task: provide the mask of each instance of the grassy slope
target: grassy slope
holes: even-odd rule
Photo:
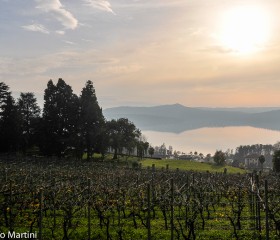
[[[242,169],[229,166],[218,166],[206,163],[201,163],[192,161],[184,160],[170,160],[166,159],[162,160],[149,159],[145,159],[141,161],[143,167],[152,166],[152,164],[155,164],[155,167],[158,168],[166,167],[167,163],[168,164],[170,169],[175,169],[179,168],[181,170],[205,171],[214,172],[223,172],[225,167],[226,169],[227,167],[227,173],[245,173],[246,171]]]
[[[231,174],[238,173],[246,173],[246,170],[230,166],[218,166],[214,164],[202,163],[186,160],[179,160],[161,159],[163,160],[151,159],[147,158],[140,161],[141,162],[143,167],[152,166],[154,163],[156,168],[160,168],[164,167],[165,168],[167,164],[169,165],[169,169],[171,169],[175,170],[178,168],[181,170],[193,171],[206,172],[204,171],[215,172],[223,172],[225,167],[226,169],[227,167],[227,173],[233,173]],[[125,157],[120,157],[119,155],[119,161],[122,162],[129,161],[127,162],[138,161],[138,158],[132,156],[127,158]],[[110,154],[106,156],[105,161],[112,161],[113,156]],[[94,154],[94,158],[98,159],[102,156],[98,154]],[[83,157],[86,158],[86,156]]]

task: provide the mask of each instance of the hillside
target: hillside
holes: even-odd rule
[[[192,108],[177,104],[172,105],[165,105],[150,107],[118,107],[105,109],[104,114],[107,119],[118,118],[127,118],[135,123],[137,127],[143,130],[148,130],[164,132],[171,132],[178,133],[189,130],[192,130],[205,127],[216,127],[239,126],[249,126],[274,130],[280,130],[280,110],[273,108],[257,108],[251,109],[241,108],[231,109],[221,108],[223,109],[215,108]]]
[[[169,169],[176,170],[176,169],[190,171],[206,172],[206,171],[215,173],[216,172],[224,172],[224,168],[227,168],[227,173],[233,174],[236,173],[246,173],[246,171],[242,169],[233,167],[231,166],[218,166],[213,164],[196,162],[195,161],[177,160],[171,159],[173,160],[165,159],[161,160],[149,159],[145,159],[141,161],[143,167],[147,167],[148,166],[152,167],[153,164],[155,164],[155,167],[161,169],[162,167],[166,169],[166,165],[169,165]]]

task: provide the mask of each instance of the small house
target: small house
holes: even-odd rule
[[[259,161],[259,155],[257,154],[250,154],[246,156],[245,159],[245,168],[250,169],[256,169],[261,168],[261,163]]]

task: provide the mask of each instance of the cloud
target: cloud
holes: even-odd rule
[[[92,8],[96,8],[103,11],[109,12],[113,14],[115,14],[113,10],[112,9],[110,2],[109,2],[105,0],[84,0],[85,4],[86,5],[92,7]]]
[[[183,6],[192,4],[192,1],[178,0],[171,0],[173,1],[167,0],[152,0],[154,1],[148,0],[137,0],[131,1],[122,1],[116,4],[117,5],[120,7],[127,8],[136,8],[134,7],[141,8],[155,8],[164,7]]]
[[[223,46],[218,45],[214,45],[212,46],[211,46],[197,50],[201,52],[207,52],[220,53],[224,54],[222,53],[237,53],[239,52],[230,48],[227,48]]]
[[[30,25],[22,26],[23,29],[30,31],[36,32],[40,32],[45,34],[49,34],[48,28],[47,30],[43,25],[39,24],[34,24]]]
[[[62,72],[67,68],[69,72],[74,69],[90,69],[90,71],[98,67],[109,64],[111,65],[115,65],[118,63],[118,59],[111,58],[106,56],[105,57],[103,53],[99,53],[93,50],[91,51],[66,51],[48,54],[43,56],[20,58],[13,57],[9,58],[5,58],[0,56],[0,81],[4,80],[4,77],[11,76],[20,78],[22,76],[32,76],[36,75],[47,74],[57,71]],[[72,42],[63,41],[68,44],[72,44]]]
[[[77,28],[78,24],[78,20],[73,16],[71,12],[67,11],[61,3],[60,0],[37,0],[35,1],[39,3],[38,4],[36,8],[40,9],[45,12],[50,13],[52,13],[55,18],[67,29],[73,29]]]
[[[138,72],[144,68],[141,65],[137,64],[131,64],[129,65],[118,65],[110,66],[102,68],[99,70],[101,73],[112,74],[126,74]]]
[[[57,30],[56,33],[60,35],[64,35],[65,33],[65,31],[59,30]]]
[[[93,43],[95,41],[88,39],[80,39],[83,41],[89,43]]]
[[[64,40],[62,41],[65,43],[71,45],[75,45],[76,43],[70,41]]]

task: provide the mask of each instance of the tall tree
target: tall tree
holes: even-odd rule
[[[87,153],[87,158],[91,159],[98,142],[98,138],[101,133],[101,128],[104,124],[104,118],[102,113],[102,109],[99,106],[96,95],[94,87],[92,81],[88,80],[85,86],[82,90],[80,98],[80,127],[81,133],[85,146]]]
[[[9,93],[3,101],[1,106],[2,112],[1,110],[0,129],[0,151],[3,152],[12,152],[17,151],[18,147],[19,129],[18,121],[19,117],[16,104],[15,105],[15,101],[11,95]]]
[[[0,137],[0,150],[1,152],[5,152],[16,151],[18,147],[19,130],[18,119],[19,121],[17,107],[15,103],[15,101],[11,94],[9,90],[9,86],[4,83],[5,82],[0,82]]]
[[[146,142],[142,141],[138,141],[137,144],[137,154],[138,158],[142,159],[147,153],[149,146],[149,144],[146,140]]]
[[[140,130],[136,128],[136,127],[133,122],[132,122],[125,118],[121,118],[117,120],[114,119],[108,122],[109,133],[110,139],[110,145],[114,150],[114,155],[113,159],[117,159],[117,156],[118,152],[121,153],[123,148],[127,148],[131,147],[131,144],[134,144],[135,147],[141,134]]]
[[[261,165],[262,171],[263,169],[263,165],[265,161],[266,160],[264,155],[261,155],[261,157],[260,155],[258,159]]]
[[[5,82],[0,82],[0,112],[4,111],[3,110],[3,107],[6,103],[7,99],[11,94],[9,90],[9,86],[4,83]]]
[[[34,138],[35,133],[36,123],[38,123],[38,119],[40,116],[40,109],[37,103],[37,99],[35,98],[34,93],[33,93],[27,92],[29,93],[21,93],[17,103],[19,115],[20,115],[20,120],[21,142],[21,147],[24,152],[35,143]]]
[[[151,157],[154,155],[155,151],[156,150],[152,147],[149,147],[148,152]],[[175,153],[175,152],[174,151],[174,153]]]
[[[218,165],[224,165],[225,163],[226,157],[224,152],[220,151],[216,151],[213,158],[215,163]]]
[[[44,100],[43,120],[44,124],[44,143],[42,147],[45,154],[50,155],[55,155],[59,157],[63,156],[66,149],[73,147],[73,143],[71,141],[76,128],[78,107],[78,98],[73,92],[71,86],[67,85],[64,80],[60,78],[55,86],[51,80],[49,81],[47,87],[45,91]]]
[[[47,155],[51,155],[53,154],[57,139],[56,140],[57,132],[57,117],[58,119],[57,113],[56,106],[57,108],[56,97],[56,87],[53,82],[52,80],[49,80],[47,84],[47,88],[45,89],[44,96],[43,120],[43,128],[41,128],[42,134],[42,138],[40,142],[40,147],[42,152]]]
[[[104,122],[100,127],[98,131],[99,131],[98,137],[97,140],[97,144],[95,150],[97,152],[101,154],[103,160],[105,157],[105,155],[108,150],[109,146],[110,148],[109,140],[110,142],[109,136],[109,132],[107,122]]]
[[[280,150],[275,150],[273,157],[273,169],[274,171],[279,173],[280,171]]]

